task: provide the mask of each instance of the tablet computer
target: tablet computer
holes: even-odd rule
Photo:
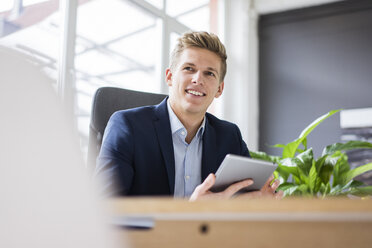
[[[216,179],[214,186],[210,190],[214,192],[219,192],[224,190],[232,184],[249,178],[253,179],[254,183],[241,191],[248,191],[259,190],[263,187],[265,183],[275,170],[278,166],[274,163],[260,160],[252,159],[247,157],[229,154],[228,153],[218,169],[215,175]]]

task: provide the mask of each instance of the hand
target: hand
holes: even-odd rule
[[[279,180],[275,180],[271,185],[271,183],[274,178],[272,175],[266,182],[264,186],[258,191],[254,191],[242,194],[236,197],[243,198],[268,198],[281,199],[283,196],[283,191],[276,192],[276,190],[278,187],[280,183]]]
[[[196,187],[189,200],[190,201],[202,200],[207,199],[227,199],[231,198],[234,194],[240,190],[253,184],[253,180],[252,179],[248,179],[235,183],[231,185],[223,191],[222,192],[214,193],[210,191],[210,188],[214,185],[216,178],[215,180],[215,175],[212,173],[208,175],[208,176],[204,181],[204,182]]]

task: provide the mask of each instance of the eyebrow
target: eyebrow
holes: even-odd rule
[[[208,70],[215,72],[218,76],[219,74],[219,73],[215,68],[211,67],[207,67],[207,71]],[[195,66],[195,64],[187,62],[182,65],[183,66],[187,66],[185,65],[191,66]]]

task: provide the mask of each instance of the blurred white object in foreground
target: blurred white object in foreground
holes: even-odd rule
[[[0,247],[63,248],[72,247],[81,248],[112,247],[116,246],[108,228],[105,224],[106,221],[103,210],[95,196],[94,189],[85,171],[76,138],[72,135],[71,121],[66,119],[60,104],[48,78],[44,76],[32,62],[32,60],[14,51],[0,47],[0,190],[1,201],[0,208]]]

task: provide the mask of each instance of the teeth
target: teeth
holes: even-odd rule
[[[203,96],[203,93],[196,91],[192,90],[188,90],[187,92],[197,96]]]

